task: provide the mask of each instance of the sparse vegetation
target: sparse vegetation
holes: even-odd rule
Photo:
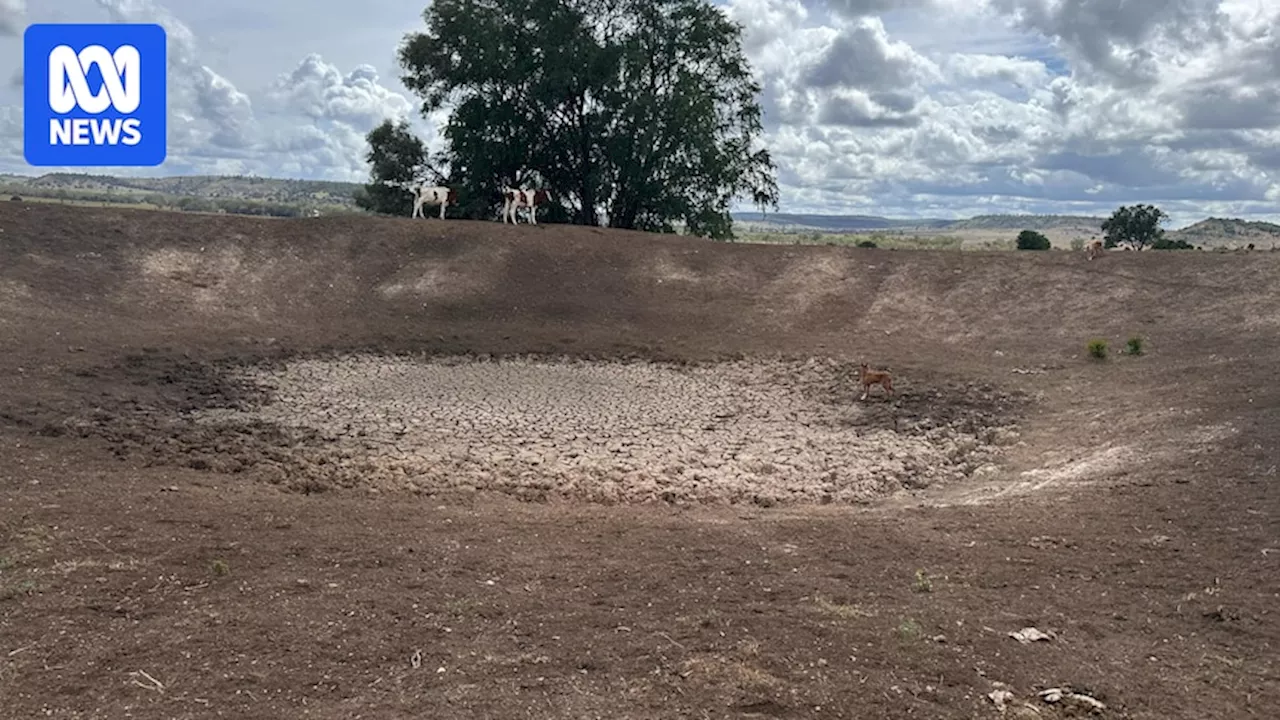
[[[1033,230],[1026,229],[1019,233],[1016,239],[1016,248],[1019,250],[1049,250],[1051,247],[1051,241],[1043,234]]]
[[[915,580],[913,588],[916,593],[927,593],[932,591],[932,584],[931,580],[925,573],[923,569],[917,569],[915,576]]]
[[[14,599],[18,597],[32,594],[35,590],[35,582],[30,580],[26,580],[11,586],[6,586],[0,585],[0,601]]]
[[[818,609],[824,612],[843,619],[858,619],[874,617],[874,613],[868,611],[858,605],[854,604],[837,603],[826,597],[819,595],[814,598],[814,603]]]
[[[857,247],[862,248],[877,248],[878,246],[876,242],[872,240],[864,240],[857,243]]]
[[[1108,352],[1108,344],[1106,340],[1102,339],[1094,339],[1089,341],[1087,348],[1090,355],[1096,359],[1101,360],[1106,359]]]
[[[896,629],[898,636],[902,639],[911,641],[918,640],[923,636],[923,630],[916,620],[908,618],[900,622]]]
[[[229,572],[229,564],[224,560],[219,559],[213,561],[211,568],[215,576],[226,576]]]
[[[1143,340],[1139,335],[1128,338],[1126,351],[1128,355],[1139,356],[1144,355]]]

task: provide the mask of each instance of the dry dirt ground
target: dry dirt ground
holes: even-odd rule
[[[724,244],[579,227],[366,218],[285,220],[1,203],[0,228],[0,716],[7,718],[749,718],[1270,718],[1280,716],[1280,532],[1276,437],[1280,422],[1280,259],[1271,254],[1117,253],[1088,264],[1078,253],[940,252]],[[861,399],[852,374],[861,359],[894,371],[897,395]],[[1112,344],[1105,362],[1084,353],[1095,336]],[[1132,335],[1144,338],[1145,355],[1119,353]],[[1027,627],[1047,636],[1025,643],[1009,635]]]

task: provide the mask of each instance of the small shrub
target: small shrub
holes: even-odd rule
[[[1016,248],[1020,250],[1049,250],[1051,247],[1051,242],[1046,236],[1038,232],[1031,230],[1024,230],[1017,236],[1016,243]]]
[[[1083,251],[1085,244],[1085,240],[1082,238],[1075,238],[1070,241],[1070,246],[1072,251],[1078,252]]]
[[[878,248],[877,244],[871,240],[862,240],[856,244],[857,247],[862,248]]]
[[[1127,354],[1136,356],[1140,356],[1144,354],[1143,341],[1140,336],[1133,336],[1127,340]]]
[[[897,633],[899,637],[905,640],[918,640],[923,634],[923,628],[913,619],[905,619],[898,624],[897,629]]]
[[[914,588],[915,592],[924,593],[932,592],[932,585],[931,581],[922,569],[917,569],[915,576],[915,581]]]
[[[1096,359],[1101,360],[1107,358],[1108,344],[1105,340],[1099,339],[1095,339],[1088,342],[1088,351],[1090,355]]]
[[[217,576],[226,576],[229,572],[229,567],[226,561],[222,560],[215,560],[212,564],[212,571]]]

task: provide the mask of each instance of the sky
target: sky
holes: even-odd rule
[[[1151,203],[1163,208],[1176,228],[1210,216],[1280,221],[1280,0],[716,0],[744,29],[744,45],[761,85],[767,144],[778,166],[781,212],[952,218],[994,213],[1108,215],[1122,204]],[[445,115],[421,117],[418,100],[401,82],[395,52],[406,34],[422,29],[427,0],[18,0],[0,0],[0,172],[44,173],[26,164],[22,153],[21,32],[31,22],[160,22],[169,34],[169,156],[160,168],[84,170],[122,175],[236,174],[355,181],[367,181],[365,133],[387,118],[406,117],[434,150]]]

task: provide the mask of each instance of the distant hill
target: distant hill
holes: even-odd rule
[[[318,213],[357,212],[352,193],[361,185],[353,183],[267,178],[244,176],[184,176],[160,178],[140,178],[85,174],[51,173],[36,177],[0,174],[0,194],[7,196],[15,195],[67,202],[124,204],[167,209],[261,215],[293,216]]]
[[[1045,230],[1087,228],[1100,233],[1100,226],[1107,219],[1103,217],[1063,215],[1028,215],[980,215],[969,219],[954,221],[945,226],[949,230],[1007,230],[1015,232],[1026,229],[1041,231]]]
[[[1172,240],[1183,240],[1195,245],[1244,247],[1251,243],[1259,248],[1280,246],[1280,225],[1267,222],[1211,217],[1180,230],[1167,232],[1166,236]]]
[[[778,213],[765,215],[763,219],[753,214],[734,215],[735,222],[762,231],[787,229],[798,230],[817,230],[829,232],[850,232],[901,229],[952,231],[967,230],[1008,230],[1015,233],[1021,230],[1087,229],[1097,233],[1105,217],[1058,215],[983,215],[960,220],[931,218],[910,219],[863,215],[831,215]]]
[[[765,215],[763,219],[755,213],[733,215],[734,222],[746,226],[756,227],[762,230],[775,229],[820,230],[831,232],[845,232],[907,228],[943,228],[953,221],[942,219],[897,219],[878,216],[858,215],[838,215],[771,213]]]

